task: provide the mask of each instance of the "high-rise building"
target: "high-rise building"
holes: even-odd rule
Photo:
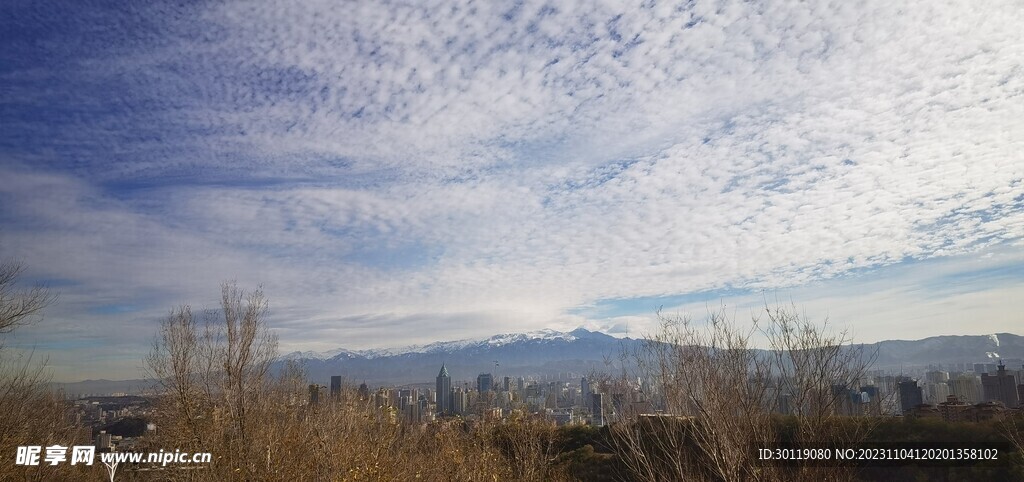
[[[415,395],[412,389],[405,388],[403,389],[397,389],[398,405],[399,409],[403,409],[414,401]]]
[[[330,383],[330,396],[332,400],[336,402],[340,400],[341,394],[342,376],[331,376]]]
[[[479,394],[493,389],[493,376],[489,373],[481,373],[477,379],[477,387]]]
[[[951,394],[956,396],[959,400],[969,404],[974,404],[982,402],[982,389],[979,377],[975,375],[965,374],[953,379],[948,382]]]
[[[581,377],[581,393],[582,399],[585,405],[590,400],[591,390],[589,380],[585,377]]]
[[[406,412],[406,418],[408,422],[414,423],[418,423],[422,421],[422,415],[420,411],[420,405],[418,401],[414,402],[408,402],[403,410]]]
[[[994,375],[990,374],[981,374],[981,382],[985,401],[1001,401],[1006,408],[1015,408],[1019,405],[1019,401],[1015,379],[1011,374],[1007,373],[1004,363],[1000,362]]]
[[[453,412],[451,379],[445,365],[443,363],[436,380],[436,410],[439,415],[451,415]]]
[[[503,379],[503,391],[507,392],[510,391],[511,387],[511,378],[507,376],[506,375]]]
[[[107,452],[111,451],[112,445],[112,438],[111,434],[108,434],[105,430],[101,430],[94,439],[95,440],[94,444],[97,450],[101,452]]]
[[[603,393],[593,393],[591,396],[591,406],[592,424],[599,427],[605,425]]]
[[[452,408],[451,412],[456,415],[462,415],[466,414],[470,406],[470,402],[467,391],[461,388],[452,389],[451,396],[452,402]]]
[[[900,407],[902,412],[905,413],[916,406],[923,403],[923,395],[921,387],[918,386],[916,381],[912,380],[905,380],[898,383],[898,390],[900,401]]]
[[[856,415],[862,412],[863,393],[858,389],[853,389],[845,384],[833,384],[831,389],[833,400],[833,405],[831,408],[832,413],[844,415]]]
[[[862,407],[871,415],[880,415],[882,407],[882,397],[879,388],[873,385],[865,385],[860,388],[862,401]]]
[[[612,409],[612,413],[610,414],[612,422],[620,420],[623,415],[627,403],[626,394],[619,392],[611,394]]]
[[[946,383],[935,383],[927,382],[923,388],[925,403],[934,404],[945,402],[950,394],[949,385]]]
[[[935,371],[930,371],[925,374],[927,382],[933,384],[944,383],[949,380],[949,373],[944,371],[934,370]],[[945,397],[943,397],[943,402],[945,401]]]

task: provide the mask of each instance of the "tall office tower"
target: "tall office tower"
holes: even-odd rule
[[[403,414],[406,421],[412,423],[421,423],[423,414],[420,411],[420,403],[406,400],[404,404],[400,410]]]
[[[611,418],[613,422],[620,420],[625,408],[626,404],[626,399],[625,394],[621,393],[614,393],[611,395],[612,401],[612,409]]]
[[[936,405],[940,403],[945,402],[950,394],[949,385],[946,383],[929,383],[931,382],[925,384],[923,388],[925,403]]]
[[[582,400],[584,401],[583,406],[590,400],[591,390],[589,380],[585,377],[581,377],[581,392]]]
[[[979,376],[965,374],[949,381],[948,383],[950,387],[951,394],[956,396],[961,401],[970,404],[974,404],[982,402],[982,389]]]
[[[341,386],[342,376],[331,376],[330,385],[330,394],[332,401],[340,401],[341,395]]]
[[[1019,404],[1017,389],[1015,379],[1012,374],[1007,373],[1004,365],[1001,361],[998,365],[995,375],[987,374],[981,374],[981,382],[985,401],[1000,401],[1008,408],[1016,408]]]
[[[503,379],[503,391],[507,392],[510,391],[511,387],[511,378],[507,376],[506,375]]]
[[[905,413],[914,407],[923,403],[923,395],[921,387],[918,386],[916,381],[912,380],[900,381],[898,387],[901,411]]]
[[[926,373],[926,379],[928,383],[936,384],[941,383],[946,383],[949,379],[949,373],[944,371],[930,371]],[[946,401],[944,396],[942,401]]]
[[[406,389],[398,389],[398,408],[403,409],[415,399],[414,394],[412,389]]]
[[[477,388],[479,393],[484,393],[484,392],[492,390],[493,386],[493,376],[489,373],[481,373],[477,379]]]
[[[458,415],[466,414],[470,404],[467,392],[461,388],[457,388],[452,390],[450,395],[452,400],[452,413]]]
[[[112,438],[111,434],[108,434],[105,430],[101,430],[99,434],[94,438],[96,447],[98,451],[103,452],[110,452],[112,445]]]
[[[445,365],[443,364],[436,379],[436,410],[439,415],[450,415],[453,413],[451,379]]]
[[[881,411],[882,397],[877,386],[871,385],[865,385],[861,387],[862,404],[866,404],[867,413],[871,415],[880,415]]]
[[[603,397],[603,393],[593,393],[591,396],[591,404],[592,424],[599,427],[605,425]]]

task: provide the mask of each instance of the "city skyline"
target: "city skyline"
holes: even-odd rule
[[[505,417],[518,410],[550,418],[560,425],[568,423],[586,423],[597,426],[605,425],[605,395],[613,395],[612,415],[619,419],[627,410],[623,402],[628,399],[634,403],[632,415],[664,413],[664,407],[659,405],[657,394],[639,378],[632,380],[605,375],[581,375],[567,372],[552,376],[505,377],[503,384],[491,385],[492,373],[479,373],[474,387],[470,379],[454,384],[444,362],[433,384],[423,382],[398,385],[383,384],[369,387],[364,383],[359,386],[359,397],[365,400],[372,389],[376,398],[375,405],[396,407],[409,422],[419,424],[436,418],[478,415],[496,408],[503,410],[494,417]],[[910,418],[935,417],[950,421],[985,421],[1005,410],[1020,408],[1024,385],[1016,382],[1024,376],[1024,369],[1010,369],[1001,361],[997,363],[968,363],[932,364],[927,367],[917,367],[912,375],[902,371],[872,370],[853,381],[855,386],[847,386],[844,381],[830,387],[836,403],[828,410],[848,416],[886,416],[899,415]],[[790,413],[785,390],[770,384],[768,390],[778,390],[770,398],[777,398],[771,410],[785,414]],[[310,404],[317,404],[323,387],[313,384],[310,388]],[[338,380],[338,396],[332,396],[333,404],[341,401],[341,376],[331,375],[333,394],[334,380]],[[1023,359],[1015,358],[1019,367]]]
[[[1019,333],[1024,309],[1024,113],[1020,33],[1024,14],[1013,2],[957,5],[864,3],[828,9],[813,3],[777,8],[700,1],[680,10],[605,5],[584,9],[524,1],[513,8],[448,2],[419,7],[394,3],[295,6],[290,3],[110,6],[57,2],[5,5],[0,23],[0,258],[23,262],[25,284],[44,283],[61,296],[39,323],[19,330],[4,345],[48,357],[56,380],[135,378],[160,322],[177,305],[214,308],[222,281],[235,280],[243,290],[262,285],[270,302],[269,323],[281,339],[280,352],[392,347],[550,328],[567,332],[578,326],[638,338],[656,327],[655,311],[702,315],[720,306],[742,320],[765,303],[790,304],[851,333],[859,343],[955,334]]]

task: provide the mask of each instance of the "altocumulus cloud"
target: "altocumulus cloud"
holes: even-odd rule
[[[788,289],[812,300],[842,300],[838,291],[867,290],[849,275],[877,269],[878,277],[926,285],[928,269],[911,276],[882,267],[995,253],[1017,266],[1024,227],[1024,67],[1018,29],[1024,14],[1015,2],[715,2],[520,2],[505,4],[466,2],[270,2],[156,3],[127,6],[100,2],[7,2],[0,23],[0,255],[23,259],[32,278],[58,285],[63,296],[44,324],[20,334],[18,344],[56,350],[53,363],[65,371],[82,354],[104,353],[95,370],[132,368],[157,319],[175,304],[214,305],[220,280],[265,286],[286,348],[367,347],[582,324],[634,333],[651,312],[604,316],[589,307],[691,294]],[[905,318],[929,298],[873,289],[864,301],[901,308],[880,311]],[[1012,276],[1001,284],[981,283],[991,299],[1020,281]],[[877,340],[885,327],[863,322],[857,335]],[[952,311],[974,308],[985,295],[973,290]],[[931,336],[928,324],[908,322],[906,336]],[[856,325],[859,313],[839,301],[841,317]],[[837,284],[825,291],[812,286],[830,278]]]

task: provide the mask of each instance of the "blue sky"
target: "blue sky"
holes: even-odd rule
[[[23,261],[28,281],[48,281],[62,296],[40,324],[18,332],[9,345],[47,354],[58,379],[135,377],[160,317],[179,304],[214,307],[222,280],[266,288],[282,351],[383,347],[538,329],[584,326],[637,337],[652,328],[654,309],[698,314],[723,304],[745,317],[766,299],[793,302],[811,315],[851,329],[859,341],[1019,330],[1024,305],[1024,49],[1018,33],[1024,14],[1015,2],[730,2],[518,2],[513,4],[357,2],[10,2],[0,6],[0,257]]]

